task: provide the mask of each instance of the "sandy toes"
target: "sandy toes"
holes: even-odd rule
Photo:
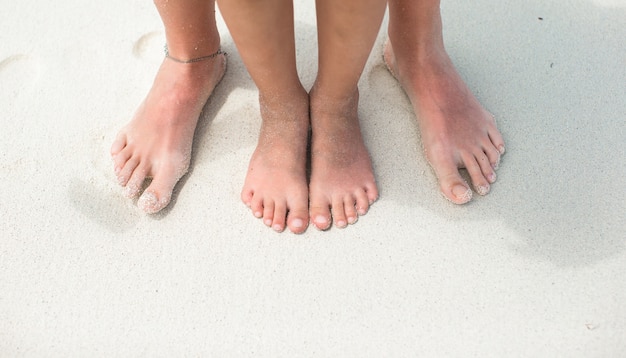
[[[475,191],[482,196],[490,192],[491,186],[496,180],[496,170],[499,166],[501,154],[505,151],[503,138],[496,127],[494,117],[484,109],[466,85],[456,70],[444,49],[434,47],[427,50],[428,56],[417,56],[417,50],[412,58],[401,59],[395,56],[391,43],[387,41],[384,51],[384,59],[390,71],[399,81],[410,99],[419,122],[423,145],[427,159],[437,175],[442,194],[453,203],[462,204],[469,202],[472,197],[472,191],[459,172],[460,167],[467,169]]]
[[[302,89],[299,94],[295,93],[290,98],[280,99],[274,96],[267,100],[260,98],[261,112],[263,120],[257,147],[251,159],[241,197],[243,202],[250,207],[254,216],[263,219],[264,224],[280,233],[287,227],[294,233],[301,233],[305,231],[309,221],[307,180],[306,182],[307,144],[309,128],[309,106],[307,93]]]
[[[368,152],[362,138],[357,114],[358,100],[358,90],[349,98],[341,100],[322,97],[313,89],[311,93],[311,124],[312,128],[310,196],[310,211],[311,221],[319,230],[327,230],[333,221],[337,227],[342,228],[357,221],[359,215],[366,214],[370,205],[379,197]]]
[[[145,213],[156,213],[169,204],[174,186],[187,171],[189,167],[193,137],[202,108],[225,72],[226,60],[225,55],[219,55],[211,60],[186,64],[178,63],[167,58],[163,61],[149,93],[137,110],[133,118],[119,133],[111,148],[111,153],[114,163],[114,168],[119,184],[124,187],[126,197],[133,198],[139,195],[144,182],[148,177],[153,180],[141,195],[137,204]]]

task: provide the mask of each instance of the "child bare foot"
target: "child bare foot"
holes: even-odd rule
[[[226,59],[222,53],[213,58],[195,63],[180,63],[169,58],[165,58],[157,74],[152,87],[147,96],[136,112],[133,118],[119,133],[111,148],[111,152],[114,162],[114,168],[119,184],[125,187],[124,193],[129,199],[139,195],[145,179],[152,178],[152,182],[138,199],[138,206],[147,213],[156,213],[169,204],[174,185],[188,170],[194,133],[202,108],[225,72]]]
[[[320,230],[327,230],[333,221],[337,227],[342,228],[357,221],[359,215],[366,214],[370,205],[379,197],[368,152],[362,138],[357,111],[358,101],[358,90],[347,99],[335,99],[319,96],[314,88],[311,92],[311,123],[312,127],[310,195],[310,208],[311,222]]]
[[[263,120],[257,147],[251,159],[241,197],[243,202],[250,207],[255,217],[263,219],[264,224],[278,232],[282,232],[286,226],[294,233],[301,233],[305,231],[309,222],[308,203],[308,193],[306,177],[307,143],[309,128],[309,106],[307,93],[302,89],[300,95],[294,94],[289,98],[280,99],[275,96],[268,98],[260,97],[261,116]]]
[[[424,46],[418,49],[412,48],[402,49],[402,56],[395,52],[389,40],[384,48],[384,59],[391,72],[399,81],[411,101],[419,122],[425,153],[438,178],[441,191],[446,198],[457,204],[464,204],[472,199],[472,191],[459,173],[459,168],[466,168],[469,174],[476,192],[482,196],[490,192],[490,185],[496,181],[496,170],[505,147],[492,115],[484,109],[468,88],[456,70],[442,45],[430,45],[438,41],[424,41]]]

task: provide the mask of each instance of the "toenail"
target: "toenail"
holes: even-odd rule
[[[358,210],[356,211],[360,214],[358,215],[365,215],[367,212],[368,211],[364,208],[360,207],[356,209]],[[356,219],[355,220],[356,222]]]
[[[492,174],[489,174],[487,178],[490,183],[494,183],[496,180],[496,174],[494,173],[490,173]]]
[[[275,230],[277,232],[281,232],[283,231],[283,227],[280,225],[277,224],[272,227],[274,231]]]
[[[122,168],[120,167],[115,167],[114,170],[114,172],[116,175],[119,174]]]
[[[499,154],[503,154],[505,153],[505,149],[504,145],[500,145],[498,148],[498,151],[501,153]]]
[[[291,226],[294,228],[298,229],[302,228],[304,224],[302,220],[298,218],[291,221]]]
[[[316,217],[314,221],[319,224],[327,224],[328,221],[327,221],[326,217],[320,215]]]
[[[358,218],[359,217],[349,217],[348,219],[348,223],[351,224],[353,224],[357,222]]]
[[[254,212],[254,216],[258,218],[262,217],[262,213],[257,211],[258,212]]]
[[[486,195],[489,191],[490,189],[489,185],[480,185],[482,186],[477,186],[476,189],[478,193],[478,194],[482,195]]]
[[[452,189],[452,193],[459,199],[463,201],[468,201],[471,197],[471,190],[468,188],[462,185],[455,185]]]
[[[343,221],[339,221],[338,220],[337,225],[339,228],[343,228],[347,226],[347,223],[346,222],[342,220]]]
[[[271,226],[272,222],[272,220],[270,219],[268,219],[264,221],[264,224],[269,227]]]

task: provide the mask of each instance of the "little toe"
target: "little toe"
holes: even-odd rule
[[[126,145],[126,136],[121,134],[118,134],[118,135],[112,144],[110,150],[111,155],[114,156],[121,152],[124,148]]]
[[[251,190],[243,190],[241,194],[241,199],[244,204],[249,207],[251,207],[252,203],[253,193]]]
[[[348,223],[344,207],[344,202],[342,199],[333,200],[333,202],[331,209],[332,217],[336,227],[341,228],[345,228]]]
[[[370,204],[370,200],[366,192],[364,191],[359,191],[355,194],[356,202],[355,207],[358,214],[359,215],[364,215],[368,212]]]
[[[488,135],[494,147],[498,150],[500,154],[504,154],[505,152],[505,145],[502,136],[498,130],[494,128],[493,130],[489,131]]]
[[[367,196],[369,205],[373,204],[374,202],[378,200],[379,194],[376,184],[372,184],[367,186],[366,185],[365,192]]]
[[[263,206],[263,201],[257,196],[253,195],[250,202],[250,208],[253,214],[256,218],[262,218],[264,209]]]

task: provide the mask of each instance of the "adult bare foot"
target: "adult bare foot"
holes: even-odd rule
[[[193,63],[180,63],[169,58],[165,58],[157,74],[151,89],[143,102],[137,110],[133,118],[119,133],[111,148],[111,152],[114,162],[114,168],[119,184],[125,187],[124,194],[130,198],[136,197],[140,192],[145,179],[152,177],[152,182],[138,199],[138,206],[147,213],[156,213],[169,204],[174,186],[187,171],[189,166],[193,138],[198,119],[204,105],[225,72],[226,60],[222,53],[213,58]]]
[[[423,48],[402,49],[402,56],[395,52],[389,40],[384,48],[384,59],[392,74],[398,79],[412,103],[419,122],[425,153],[438,178],[441,191],[446,198],[457,204],[464,204],[471,200],[473,193],[459,172],[459,168],[466,168],[476,192],[481,195],[487,194],[496,179],[495,171],[505,150],[503,138],[496,127],[494,117],[484,109],[466,85],[456,70],[442,45],[431,45],[437,41],[424,41]]]
[[[311,151],[310,208],[311,223],[320,230],[327,230],[333,221],[337,227],[342,228],[357,221],[359,215],[366,214],[370,206],[378,197],[378,192],[374,177],[369,155],[362,138],[357,111],[358,103],[358,90],[350,98],[342,99],[327,98],[318,94],[314,87],[310,94],[312,136]]]
[[[264,224],[281,233],[287,226],[294,233],[301,233],[305,231],[309,223],[307,182],[306,178],[307,144],[309,128],[309,104],[306,92],[303,88],[299,94],[293,94],[290,98],[264,97],[260,96],[261,115],[263,120],[257,147],[251,159],[241,196],[243,202],[250,207],[255,217],[263,218]]]

